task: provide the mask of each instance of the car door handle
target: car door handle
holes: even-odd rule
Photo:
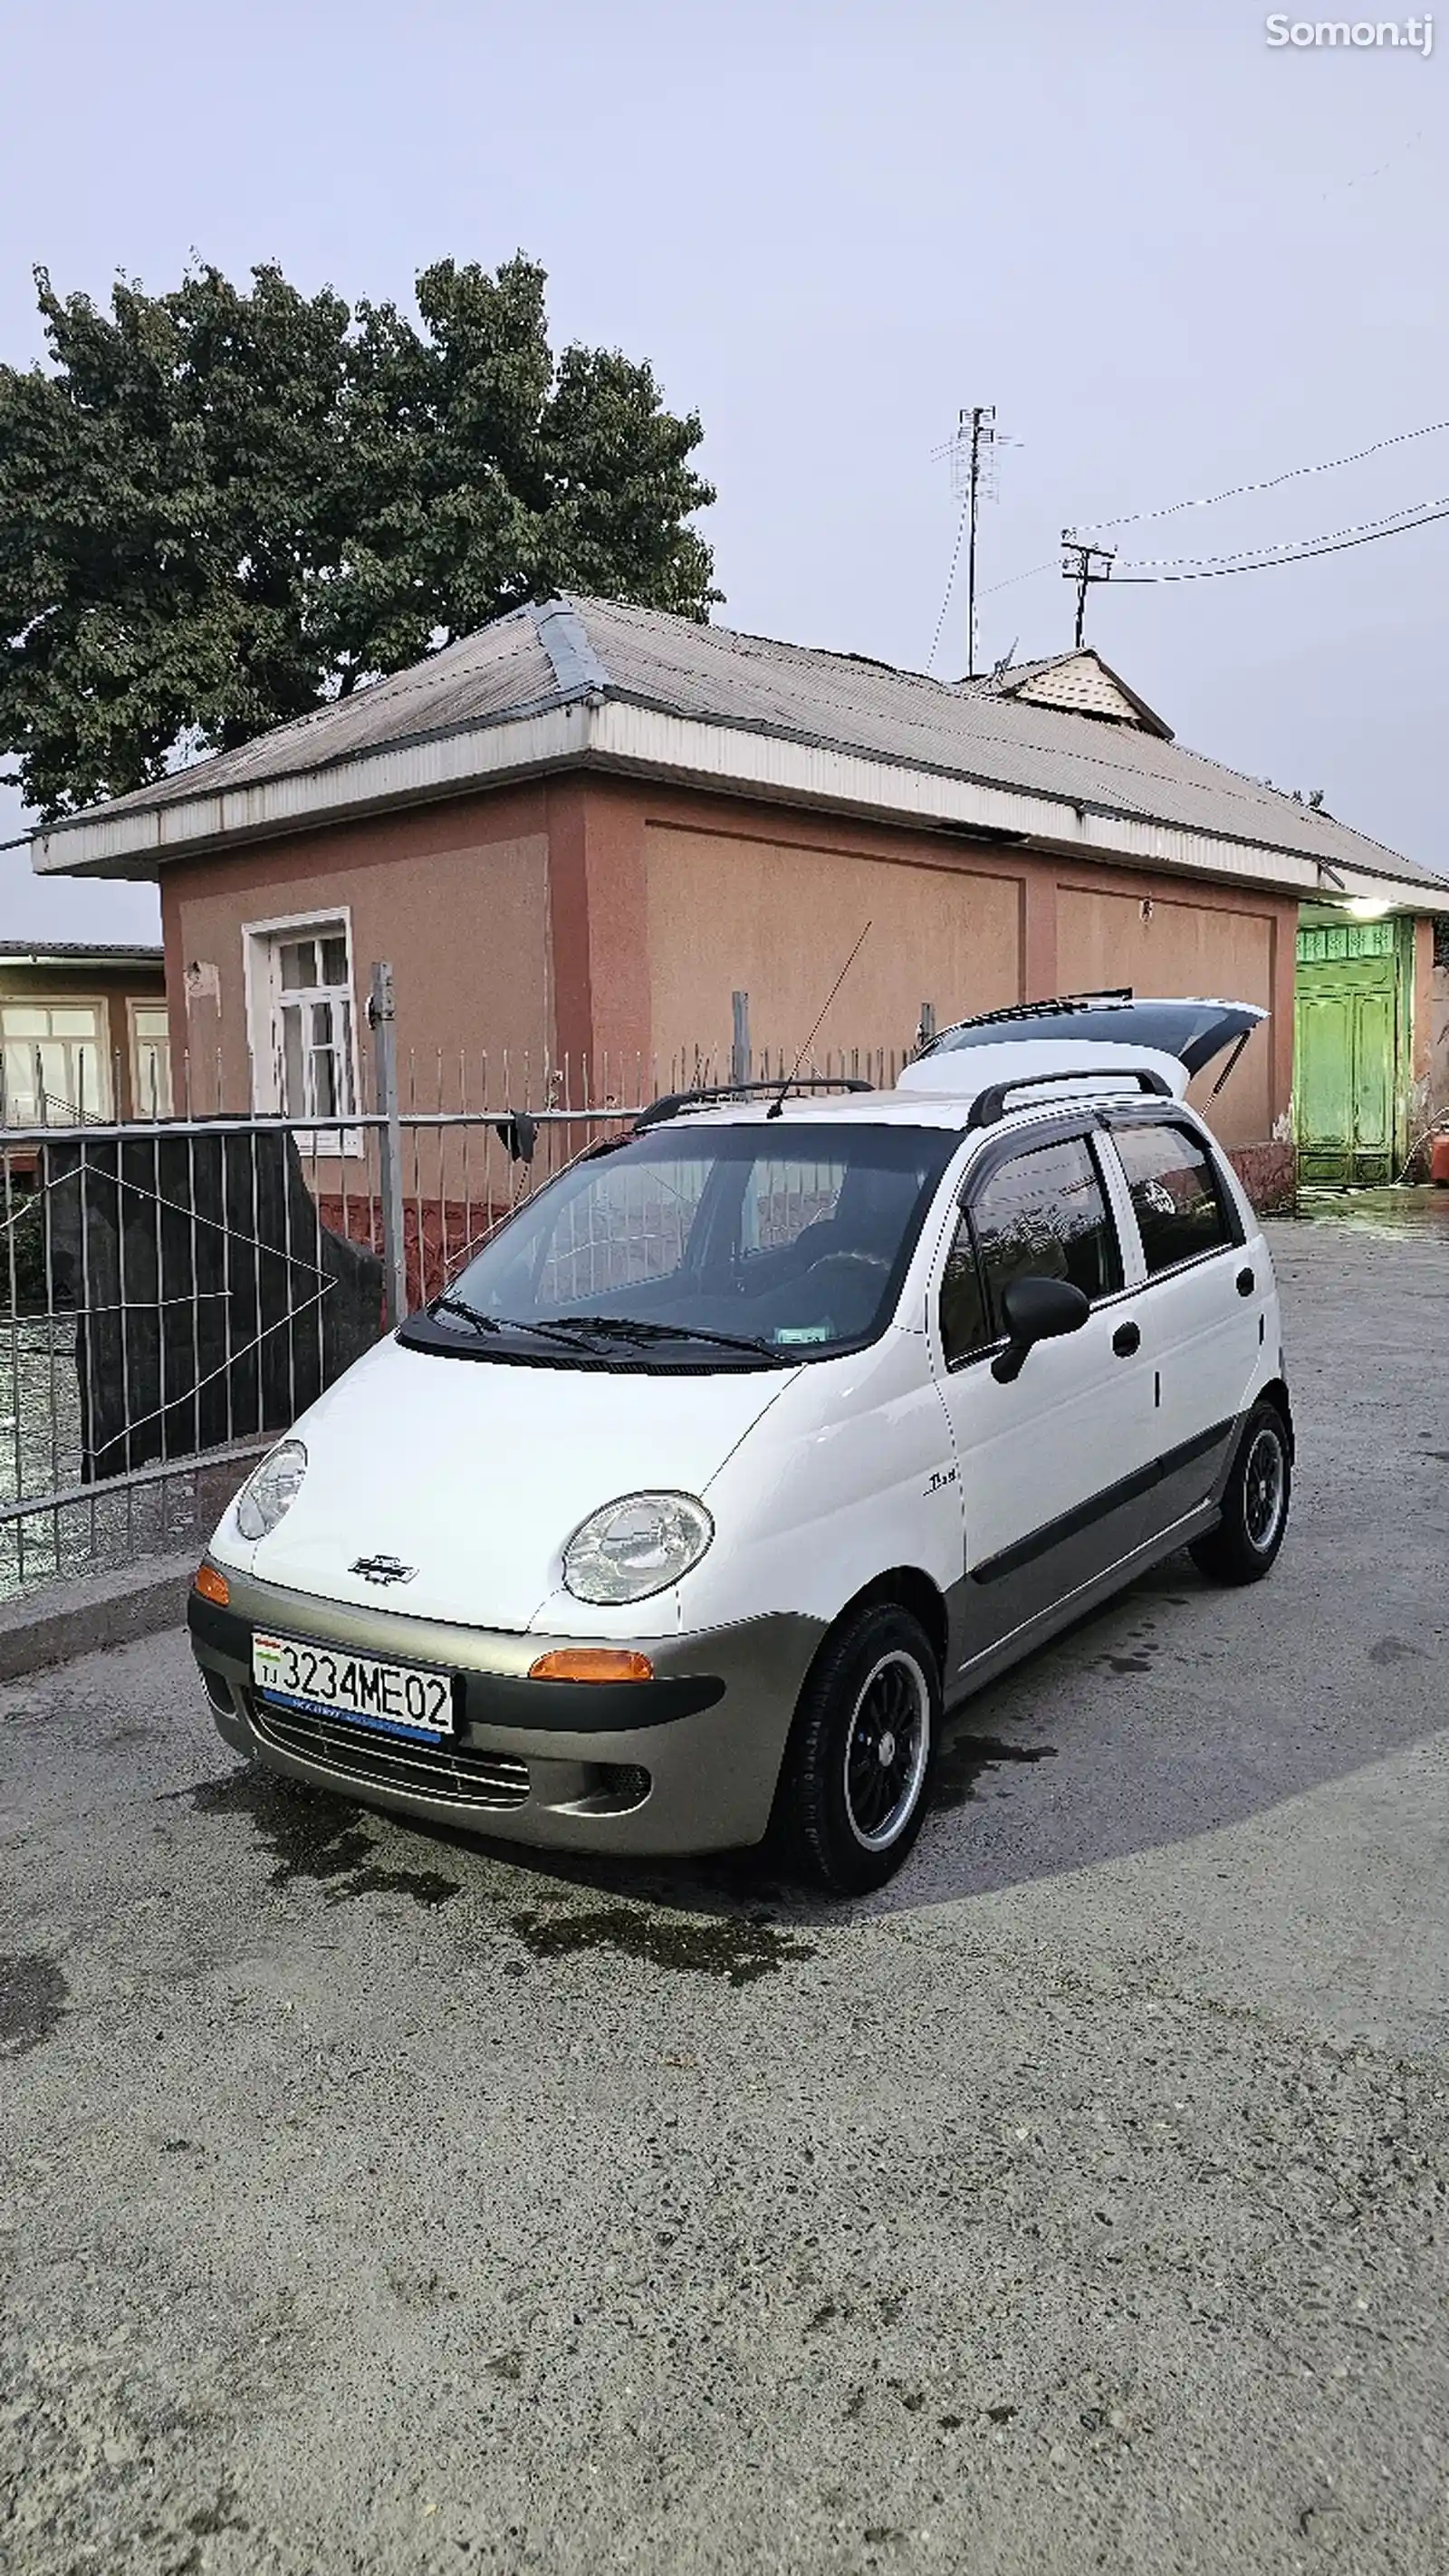
[[[1246,1298],[1253,1294],[1255,1286],[1255,1275],[1252,1267],[1245,1267],[1238,1272],[1236,1279],[1237,1293]]]
[[[1112,1348],[1115,1355],[1125,1358],[1134,1355],[1140,1347],[1141,1341],[1140,1329],[1135,1322],[1128,1320],[1119,1325],[1112,1337]]]

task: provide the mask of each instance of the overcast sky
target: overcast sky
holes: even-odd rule
[[[0,168],[0,357],[26,363],[41,354],[30,268],[103,300],[118,269],[164,291],[193,251],[236,277],[272,258],[303,288],[408,300],[415,270],[442,254],[491,266],[521,246],[549,269],[554,332],[649,357],[673,406],[702,412],[723,623],[924,667],[942,603],[958,510],[940,449],[964,404],[992,402],[1010,439],[982,531],[982,651],[1051,652],[1071,642],[1071,597],[1056,568],[1061,526],[1117,518],[1330,459],[1449,416],[1445,286],[1447,13],[1433,51],[1272,49],[1264,10],[1228,0],[1036,0],[615,0],[520,11],[516,0],[288,0],[13,0],[0,17],[7,136]],[[1444,871],[1442,597],[1449,568],[1449,523],[1311,563],[1240,578],[1092,593],[1087,633],[1191,746],[1286,787],[1322,787],[1335,814]],[[1449,432],[1247,500],[1117,532],[1122,556],[1195,556],[1344,528],[1449,492]],[[24,852],[0,856],[0,935],[152,936],[152,889],[31,880]],[[956,600],[935,667],[949,677],[965,668],[964,604]],[[0,790],[0,839],[22,825],[16,796]]]

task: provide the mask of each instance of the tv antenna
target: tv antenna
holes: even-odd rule
[[[997,497],[997,451],[1001,444],[1012,444],[997,430],[995,405],[977,405],[961,408],[953,437],[935,455],[949,459],[953,495],[963,506],[957,541],[958,558],[963,535],[966,548],[967,633],[967,678],[976,677],[977,641],[976,605],[979,515],[982,504]]]

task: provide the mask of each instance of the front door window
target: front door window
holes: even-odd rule
[[[1117,1290],[1123,1281],[1120,1253],[1095,1162],[1086,1138],[1071,1138],[1019,1154],[998,1168],[962,1215],[941,1287],[942,1343],[950,1366],[1005,1339],[1000,1296],[1010,1281],[1031,1276],[1068,1280],[1094,1301]]]

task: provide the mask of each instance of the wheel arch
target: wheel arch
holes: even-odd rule
[[[812,1660],[811,1670],[844,1623],[864,1609],[879,1605],[900,1606],[916,1617],[930,1640],[944,1684],[949,1640],[949,1625],[946,1601],[934,1579],[919,1567],[905,1565],[885,1570],[859,1589],[842,1607],[828,1627]]]
[[[1269,1403],[1280,1414],[1287,1438],[1289,1458],[1293,1460],[1295,1449],[1295,1430],[1288,1388],[1284,1378],[1276,1377],[1268,1381],[1259,1391],[1255,1401]]]

